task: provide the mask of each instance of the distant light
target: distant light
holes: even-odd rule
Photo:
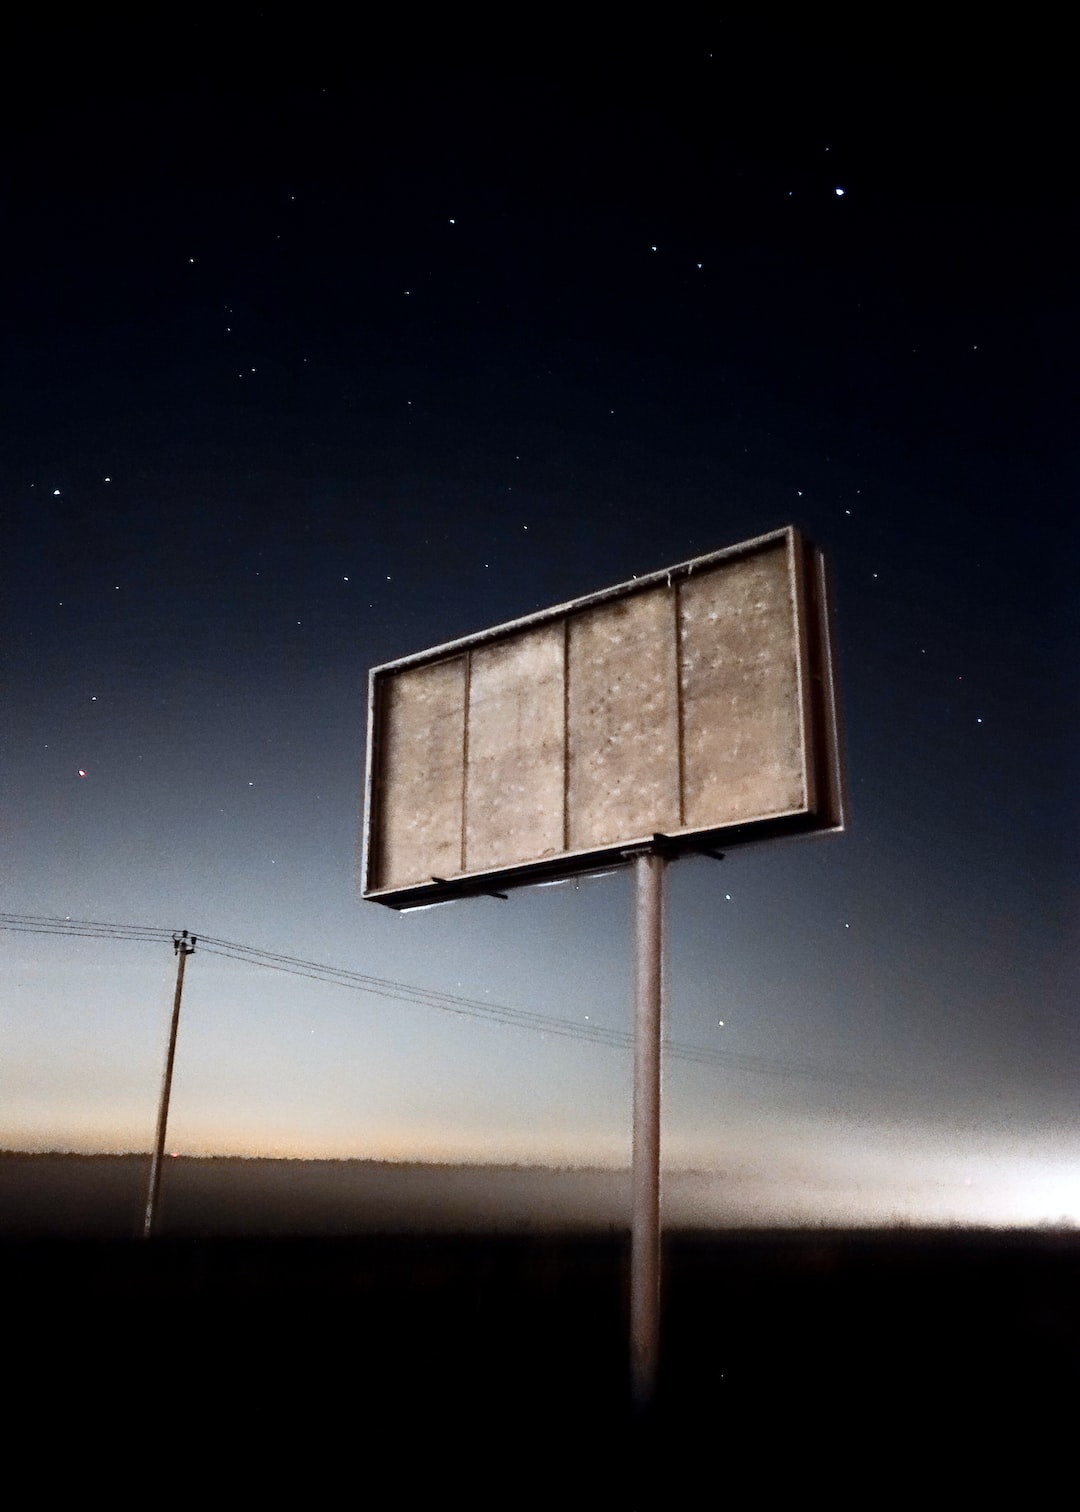
[[[844,188],[838,186],[835,190],[835,194],[842,197],[845,193]]]
[[[84,778],[88,775],[86,769],[78,769],[78,774],[80,778]]]
[[[53,489],[53,496],[60,496],[62,490],[58,489]]]

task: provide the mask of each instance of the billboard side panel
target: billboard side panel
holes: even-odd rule
[[[472,650],[468,692],[465,841],[462,869],[470,872],[546,858],[561,852],[564,844],[564,633],[559,622]]]
[[[823,822],[837,829],[845,829],[847,822],[847,793],[840,706],[836,678],[836,651],[834,640],[831,585],[826,560],[821,550],[807,546],[807,576],[813,587],[813,611],[808,618],[814,700],[814,736],[819,787],[818,808]]]
[[[804,806],[810,812],[816,811],[819,798],[815,738],[815,687],[811,657],[811,628],[808,622],[814,594],[814,588],[805,543],[792,533],[788,549],[789,581],[794,615],[793,628],[800,737],[800,758],[804,781]]]
[[[380,820],[374,835],[376,886],[391,888],[430,881],[432,875],[455,874],[461,870],[463,791],[463,759],[466,657],[459,656],[386,678],[378,688],[377,726],[382,746],[376,785]]]
[[[716,570],[686,578],[680,592],[680,692],[682,703],[685,826],[692,828],[716,828],[804,810],[808,806],[800,649],[789,564],[790,543],[782,540]]]
[[[664,586],[592,607],[570,618],[568,641],[568,844],[575,849],[615,844],[626,838],[679,827],[678,758],[679,729],[674,680],[673,590]]]

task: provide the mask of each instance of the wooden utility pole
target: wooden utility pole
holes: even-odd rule
[[[182,991],[187,957],[195,951],[197,937],[185,930],[173,936],[174,953],[179,957],[168,1048],[159,1105],[155,1147],[152,1160],[143,1232],[143,1237],[148,1239],[152,1236],[159,1191],[164,1150]]]

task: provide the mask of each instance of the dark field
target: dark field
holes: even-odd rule
[[[1017,1476],[1026,1496],[1072,1480],[1080,1392],[1079,1236],[1074,1233],[930,1231],[672,1233],[665,1242],[664,1343],[659,1395],[651,1421],[635,1420],[626,1388],[629,1241],[624,1232],[443,1232],[313,1237],[167,1236],[149,1243],[116,1237],[5,1237],[0,1245],[8,1319],[5,1378],[14,1390],[13,1443],[22,1454],[33,1436],[36,1485],[68,1483],[128,1495],[271,1496],[396,1508],[463,1499],[469,1506],[690,1506],[789,1500],[889,1504],[902,1487],[930,1504]]]

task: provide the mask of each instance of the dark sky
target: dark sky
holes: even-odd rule
[[[593,42],[566,36],[357,41],[317,12],[283,20],[242,7],[230,20],[25,35],[10,55],[2,138],[4,332],[0,358],[7,634],[1,906],[9,913],[183,928],[430,989],[624,1031],[629,1027],[629,878],[399,916],[359,900],[355,879],[368,667],[784,525],[799,524],[832,560],[853,818],[846,835],[671,869],[668,1035],[715,1058],[668,1062],[664,1127],[671,1160],[760,1180],[762,1210],[1033,1220],[1077,1215],[1076,839],[1076,209],[1072,107],[1054,36],[988,35],[936,51],[923,39],[727,22]],[[199,952],[188,974],[170,1141],[183,1150],[620,1161],[629,1149],[629,1063],[626,1052],[361,994]],[[168,944],[3,932],[3,1145],[21,1148],[149,1148],[174,964]]]

